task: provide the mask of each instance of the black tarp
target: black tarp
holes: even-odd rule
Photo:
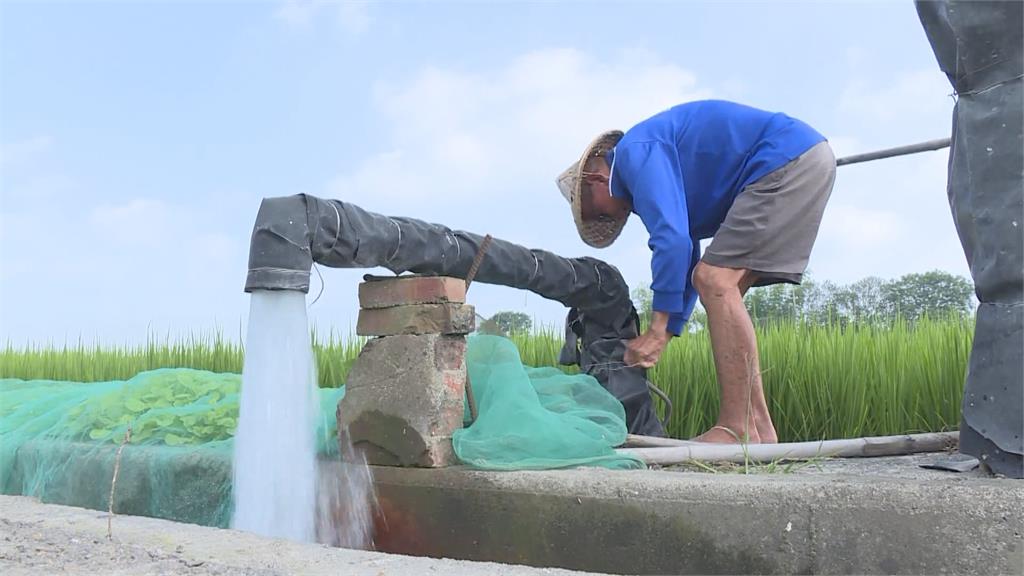
[[[917,1],[917,12],[941,68],[956,92],[947,189],[951,210],[980,302],[962,406],[960,450],[981,460],[994,472],[1019,479],[1023,476],[1022,459],[1024,368],[1024,214],[1024,148],[1021,135],[1024,128],[1024,95],[1022,89],[1024,34],[1024,3],[1017,1],[995,2],[965,1]]]

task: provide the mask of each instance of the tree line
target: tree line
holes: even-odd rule
[[[750,289],[743,300],[756,326],[775,322],[792,321],[825,325],[884,324],[899,318],[912,322],[926,316],[971,315],[975,305],[973,283],[966,278],[937,270],[928,272],[908,274],[892,280],[869,277],[850,284],[841,284],[830,281],[819,282],[807,276],[801,285],[780,284]],[[502,334],[526,333],[532,329],[532,319],[523,312],[503,311],[493,315],[481,325],[481,331]],[[646,326],[650,321],[653,296],[649,284],[641,284],[632,290],[631,294],[642,324]],[[706,314],[699,302],[687,326],[691,331],[702,330],[707,322]]]
[[[975,307],[973,283],[966,278],[938,270],[908,274],[892,280],[869,277],[850,284],[841,284],[830,281],[819,282],[807,277],[801,285],[780,284],[750,289],[743,300],[755,324],[760,325],[782,321],[796,321],[818,324],[840,325],[855,324],[885,324],[898,318],[912,322],[926,316],[970,315]],[[650,320],[652,295],[649,285],[643,284],[632,290],[632,296],[643,324]],[[699,303],[690,320],[691,330],[698,330],[706,326],[706,315]]]

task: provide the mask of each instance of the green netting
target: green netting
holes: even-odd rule
[[[0,488],[5,494],[33,495],[43,500],[106,510],[117,452],[131,426],[130,447],[122,452],[114,507],[119,513],[146,515],[215,526],[228,526],[231,513],[231,462],[232,438],[237,422],[241,375],[189,369],[161,369],[141,373],[126,381],[87,383],[34,380],[0,379]],[[524,367],[514,344],[505,338],[480,335],[468,338],[467,365],[479,410],[477,421],[456,433],[453,442],[456,453],[467,466],[502,470],[600,466],[612,468],[642,467],[642,462],[616,455],[613,448],[625,440],[626,430],[623,406],[588,375],[567,375],[554,368]],[[337,456],[335,409],[345,390],[341,388],[319,389],[318,450],[323,457]]]
[[[468,374],[478,407],[478,418],[469,426],[454,433],[453,448],[462,462],[480,468],[504,470],[557,468],[585,465],[613,468],[636,468],[644,466],[640,461],[618,455],[613,449],[626,439],[625,413],[622,404],[589,375],[567,375],[556,368],[532,368],[523,364],[517,348],[510,340],[496,336],[476,335],[469,339],[466,358]]]
[[[7,379],[0,380],[0,487],[3,493],[33,495],[45,501],[102,509],[108,508],[113,470],[119,448],[131,426],[130,448],[122,453],[114,508],[121,512],[227,527],[231,513],[231,461],[232,439],[237,422],[241,375],[189,369],[160,369],[141,373],[128,380],[88,383]],[[344,388],[319,389],[318,451],[327,456],[337,454],[335,407],[344,393]]]

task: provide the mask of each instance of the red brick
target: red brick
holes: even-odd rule
[[[422,304],[376,309],[360,309],[356,329],[357,335],[366,336],[420,335],[425,334],[468,334],[475,329],[475,311],[473,306],[462,304]]]
[[[465,280],[449,277],[431,277],[412,276],[393,279],[377,280],[361,283],[359,287],[359,306],[364,309],[378,309],[404,305],[454,303],[464,303],[466,294]]]

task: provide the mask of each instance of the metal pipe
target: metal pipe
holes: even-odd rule
[[[950,146],[951,139],[947,137],[928,141],[920,143],[853,155],[837,159],[835,164],[838,166],[864,162],[897,156],[906,155],[945,148]]]

